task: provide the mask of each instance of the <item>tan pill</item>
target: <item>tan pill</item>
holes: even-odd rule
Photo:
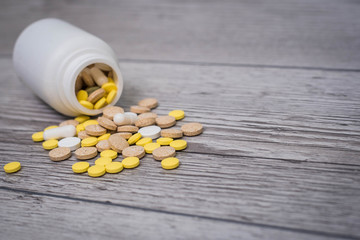
[[[79,123],[79,122],[75,120],[71,119],[70,120],[66,120],[60,123],[59,126],[60,127],[67,125],[73,125],[75,128]]]
[[[97,151],[98,150],[100,152],[104,151],[105,150],[109,150],[111,149],[110,144],[108,140],[102,140],[100,141],[96,144]]]
[[[188,124],[184,124],[181,128],[182,131],[185,136],[195,136],[201,134],[203,132],[203,128],[202,124],[198,123],[186,123]]]
[[[90,71],[90,69],[89,68],[85,68],[81,73],[82,74],[80,74],[83,80],[83,81],[87,87],[90,87],[95,86],[95,83],[91,76]]]
[[[98,152],[96,147],[81,147],[75,151],[75,155],[77,159],[83,160],[90,159],[96,157]]]
[[[97,120],[100,126],[109,130],[112,130],[113,131],[117,129],[117,125],[111,120],[107,118],[103,117],[99,117]]]
[[[131,106],[130,109],[131,112],[139,114],[147,112],[150,112],[150,108],[146,107],[138,106]]]
[[[83,88],[83,81],[80,75],[79,75],[76,80],[75,85],[75,91],[76,93]]]
[[[103,116],[111,120],[113,120],[114,116],[118,113],[124,113],[124,109],[120,107],[116,106],[110,106],[106,107],[103,111]]]
[[[95,125],[89,125],[85,127],[85,130],[88,135],[93,136],[100,136],[106,133],[106,129],[102,127],[98,124],[93,124]]]
[[[105,75],[100,69],[95,66],[90,69],[91,76],[92,76],[97,85],[101,87],[104,84],[108,82],[108,79],[106,75],[105,77]]]
[[[145,151],[144,147],[134,145],[136,146],[131,146],[126,148],[122,151],[122,155],[124,158],[131,157],[138,157],[140,159],[144,157],[145,155]]]
[[[95,63],[95,67],[96,67],[103,71],[107,71],[105,72],[111,71],[111,67],[103,63]]]
[[[105,96],[105,92],[106,93],[104,89],[102,88],[100,88],[96,90],[89,95],[87,101],[88,101],[94,104],[95,103],[100,99]]]
[[[71,157],[71,152],[70,148],[66,147],[59,147],[54,149],[49,152],[49,156],[52,161],[60,161],[65,160]]]
[[[146,107],[152,109],[157,107],[158,106],[158,102],[157,99],[153,98],[146,98],[138,102],[138,105],[144,107]]]
[[[138,127],[143,127],[153,125],[155,124],[155,118],[142,118],[138,119],[136,122],[135,120],[135,125]]]
[[[132,136],[132,133],[128,132],[119,132],[118,134],[127,140]]]
[[[111,70],[108,74],[108,78],[113,78],[113,71]]]
[[[164,147],[160,147],[154,150],[153,150],[152,154],[154,159],[159,161],[169,157],[174,157],[176,155],[176,151],[173,147],[167,146],[162,146]]]
[[[121,153],[123,149],[124,149],[130,146],[129,145],[125,138],[118,133],[111,135],[108,140],[110,145],[111,149],[119,153]]]
[[[155,113],[151,112],[145,112],[147,113],[143,113],[139,115],[138,114],[138,119],[143,118],[154,118],[154,119],[158,117],[159,116]]]
[[[78,134],[77,134],[80,139],[84,139],[90,137],[92,137],[85,132],[87,131],[79,131]]]
[[[159,127],[164,128],[168,128],[174,126],[176,124],[176,120],[175,117],[171,116],[161,116],[155,119],[156,123]]]
[[[178,129],[163,129],[165,130],[161,130],[161,135],[162,137],[175,138],[180,138],[184,135],[183,134],[182,130]]]
[[[121,126],[117,127],[117,132],[125,132],[134,133],[138,132],[139,128],[135,126],[131,125],[123,125],[125,126]]]

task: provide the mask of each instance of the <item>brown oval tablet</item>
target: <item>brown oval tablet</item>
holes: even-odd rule
[[[77,159],[83,160],[90,159],[96,157],[98,152],[96,147],[81,147],[75,151],[75,155]]]
[[[79,123],[78,121],[71,119],[70,120],[66,120],[60,123],[59,126],[60,127],[67,125],[72,125],[76,127]]]
[[[103,116],[111,120],[113,120],[113,117],[116,115],[114,114],[120,113],[124,113],[124,109],[120,107],[116,106],[110,106],[106,107],[103,111]]]
[[[117,126],[113,121],[107,118],[103,117],[99,117],[97,120],[100,126],[101,126],[109,130],[116,130]]]
[[[100,136],[106,133],[106,129],[102,127],[98,124],[92,124],[94,125],[89,125],[85,127],[85,130],[88,135],[93,136]]]
[[[171,116],[161,116],[155,119],[156,120],[156,124],[161,128],[168,128],[174,126],[176,124],[176,120],[175,117]]]
[[[85,132],[87,131],[79,131],[78,134],[77,134],[80,139],[84,139],[90,137],[92,137]]]
[[[97,150],[100,152],[104,151],[105,150],[110,150],[111,148],[108,140],[103,140],[99,141],[96,145]]]
[[[81,73],[82,74],[80,74],[83,80],[83,81],[87,87],[90,87],[95,86],[95,83],[90,73],[90,69],[89,68],[85,68]]]
[[[138,132],[139,128],[135,126],[131,125],[123,125],[125,126],[121,126],[117,127],[117,132],[127,132],[134,133]]]
[[[184,124],[181,128],[182,131],[185,136],[195,136],[201,134],[203,132],[203,128],[202,124],[198,123],[186,123],[188,124]]]
[[[103,88],[100,88],[96,90],[89,95],[87,101],[88,101],[94,104],[95,103],[104,96],[106,92],[105,91]]]
[[[140,118],[136,120],[135,125],[138,127],[143,127],[153,125],[155,124],[155,118]]]
[[[139,115],[138,114],[138,119],[143,118],[154,118],[154,119],[158,117],[159,116],[155,113],[151,112],[145,112],[147,113],[143,113]]]
[[[161,136],[163,137],[176,138],[180,138],[184,135],[183,134],[182,130],[178,129],[163,129],[165,130],[161,130]]]
[[[147,112],[150,112],[150,108],[146,107],[138,106],[131,106],[130,109],[131,112],[139,114]]]
[[[129,145],[125,138],[118,133],[115,134],[111,135],[108,140],[110,145],[111,149],[119,153],[121,153],[124,148],[129,147]]]
[[[145,98],[138,102],[138,105],[144,107],[151,108],[149,109],[156,108],[158,105],[158,100],[154,98]]]
[[[75,85],[75,90],[76,94],[79,90],[81,90],[83,86],[83,81],[80,75],[79,75],[76,80]]]
[[[173,147],[169,146],[163,146],[156,149],[152,152],[154,159],[159,161],[169,157],[174,157],[176,155],[176,151]]]
[[[52,161],[60,161],[65,160],[71,157],[71,152],[70,148],[66,147],[59,147],[54,149],[53,149],[49,152],[49,156]]]
[[[132,133],[130,132],[122,132],[118,133],[118,134],[127,140],[128,139],[132,136]]]
[[[145,151],[144,147],[134,145],[136,146],[131,146],[126,148],[122,151],[122,155],[124,158],[129,157],[138,157],[140,159],[144,157],[145,155]]]

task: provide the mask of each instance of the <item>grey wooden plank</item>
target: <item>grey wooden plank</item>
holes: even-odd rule
[[[47,17],[61,18],[101,37],[115,49],[121,59],[143,59],[179,61],[246,64],[359,69],[360,65],[359,43],[360,23],[360,5],[355,1],[324,0],[288,1],[283,0],[269,1],[174,1],[161,0],[153,1],[101,1],[101,5],[96,1],[43,1],[39,0],[23,1],[4,0],[0,12],[0,26],[1,38],[0,53],[10,55],[17,36],[24,27],[36,20]]]
[[[77,239],[98,239],[102,238],[111,239],[186,239],[194,238],[199,239],[296,239],[319,239],[342,238],[338,236],[324,236],[278,229],[265,228],[258,226],[249,226],[228,222],[220,222],[192,217],[174,215],[128,208],[95,202],[88,202],[26,193],[12,192],[0,190],[0,215],[2,222],[0,229],[3,237],[10,239],[62,239],[66,238]]]

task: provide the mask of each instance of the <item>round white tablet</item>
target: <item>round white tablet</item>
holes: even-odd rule
[[[77,137],[68,137],[64,138],[58,142],[58,147],[66,147],[70,148],[71,151],[73,151],[79,148],[80,147],[81,139]]]
[[[160,137],[161,128],[157,126],[149,126],[141,128],[140,128],[138,132],[142,135],[141,136],[145,138],[145,137],[149,137],[153,139],[155,139],[159,137]]]

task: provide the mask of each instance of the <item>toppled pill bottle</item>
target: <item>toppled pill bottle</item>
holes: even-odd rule
[[[82,114],[91,115],[96,115],[101,113],[104,107],[115,104],[119,99],[123,89],[123,81],[116,56],[113,50],[104,41],[89,33],[62,20],[49,18],[40,20],[33,23],[23,30],[16,42],[13,53],[13,62],[15,70],[20,79],[39,97],[45,102],[62,114],[69,116],[77,116]]]

